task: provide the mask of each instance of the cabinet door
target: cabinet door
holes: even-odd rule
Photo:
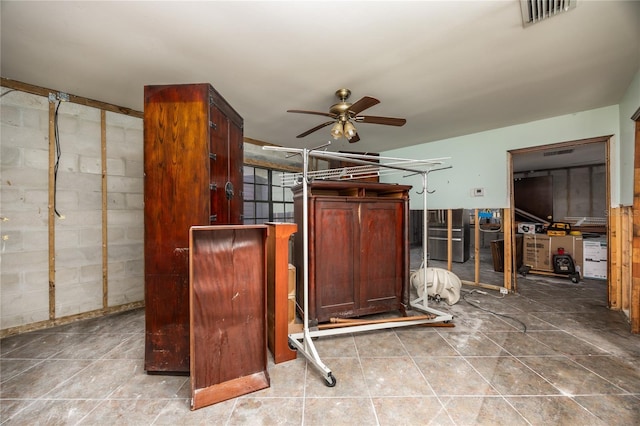
[[[228,224],[242,224],[243,210],[243,167],[244,153],[243,130],[230,120],[229,127],[229,141],[228,146],[229,154],[228,181],[231,185],[229,189],[232,191],[230,196],[225,192],[228,202]]]
[[[210,223],[214,225],[221,224],[228,224],[228,205],[225,194],[225,186],[228,181],[229,154],[228,149],[229,139],[229,122],[220,109],[214,105],[210,105],[210,118],[211,122],[210,135],[210,149],[211,153],[210,170],[211,218]]]
[[[378,311],[380,307],[386,307],[390,309],[397,309],[402,294],[402,285],[405,273],[404,268],[404,240],[403,227],[404,219],[402,202],[389,201],[391,202],[366,202],[361,204],[361,227],[359,249],[361,285],[359,304],[361,312]]]
[[[314,278],[316,315],[319,322],[327,321],[333,316],[352,316],[357,309],[357,301],[359,297],[359,266],[359,257],[354,255],[358,242],[360,232],[358,225],[358,204],[346,202],[315,200],[314,215],[315,226],[309,240],[315,242],[310,249],[309,258],[314,260],[310,264],[310,273]]]
[[[212,218],[211,224],[242,224],[243,197],[242,195],[243,177],[243,129],[230,120],[216,105],[211,105],[210,110],[211,123],[210,164],[211,201]]]

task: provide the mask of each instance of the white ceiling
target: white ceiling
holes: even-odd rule
[[[612,105],[619,103],[640,66],[640,2],[580,0],[576,9],[523,29],[519,0],[477,1],[348,2],[344,1],[252,2],[178,2],[160,1],[126,2],[113,1],[41,2],[1,1],[1,76],[11,79],[143,111],[143,85],[210,82],[245,119],[245,137],[287,146],[312,148],[329,140],[329,126],[301,140],[294,136],[325,121],[325,117],[286,113],[287,108],[326,111],[336,100],[333,92],[342,87],[352,89],[352,102],[367,94],[382,101],[368,110],[364,114],[407,118],[405,127],[358,124],[361,141],[352,146],[343,139],[335,142],[332,148],[376,152]]]

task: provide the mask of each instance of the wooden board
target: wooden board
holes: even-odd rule
[[[263,225],[222,225],[194,227],[190,228],[189,258],[190,280],[189,286],[190,302],[190,348],[191,408],[193,410],[268,387],[270,383],[267,368],[266,293],[266,249],[267,227]]]

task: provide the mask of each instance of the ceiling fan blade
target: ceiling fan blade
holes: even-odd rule
[[[353,104],[349,107],[349,111],[352,115],[356,115],[365,110],[381,102],[377,99],[373,98],[374,97],[365,96]]]
[[[350,144],[351,143],[355,143],[359,141],[360,139],[359,135],[356,133],[352,138],[348,140]]]
[[[306,136],[320,129],[335,123],[335,121],[328,121],[317,126],[304,132],[297,136],[297,138],[301,138]]]
[[[378,124],[396,126],[402,126],[406,123],[406,119],[400,118],[385,117],[373,116],[357,116],[354,121],[358,122],[372,124]]]
[[[297,110],[287,110],[287,112],[294,113],[310,114],[315,115],[319,115],[326,116],[332,118],[337,118],[337,115],[332,113],[322,112],[317,111]]]

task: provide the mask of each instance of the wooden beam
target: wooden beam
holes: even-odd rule
[[[25,92],[46,97],[51,93],[66,93],[69,97],[69,102],[70,102],[108,111],[114,112],[139,118],[143,118],[143,112],[138,111],[128,108],[115,105],[70,94],[57,90],[45,88],[5,78],[0,78],[0,85]]]
[[[244,137],[243,140],[245,143],[249,143],[254,145],[263,146],[278,146],[278,145],[263,141],[255,139]]]
[[[247,165],[256,167],[267,168],[284,171],[296,173],[302,172],[302,167],[288,166],[277,163],[260,160],[253,159],[245,157],[243,163]]]

